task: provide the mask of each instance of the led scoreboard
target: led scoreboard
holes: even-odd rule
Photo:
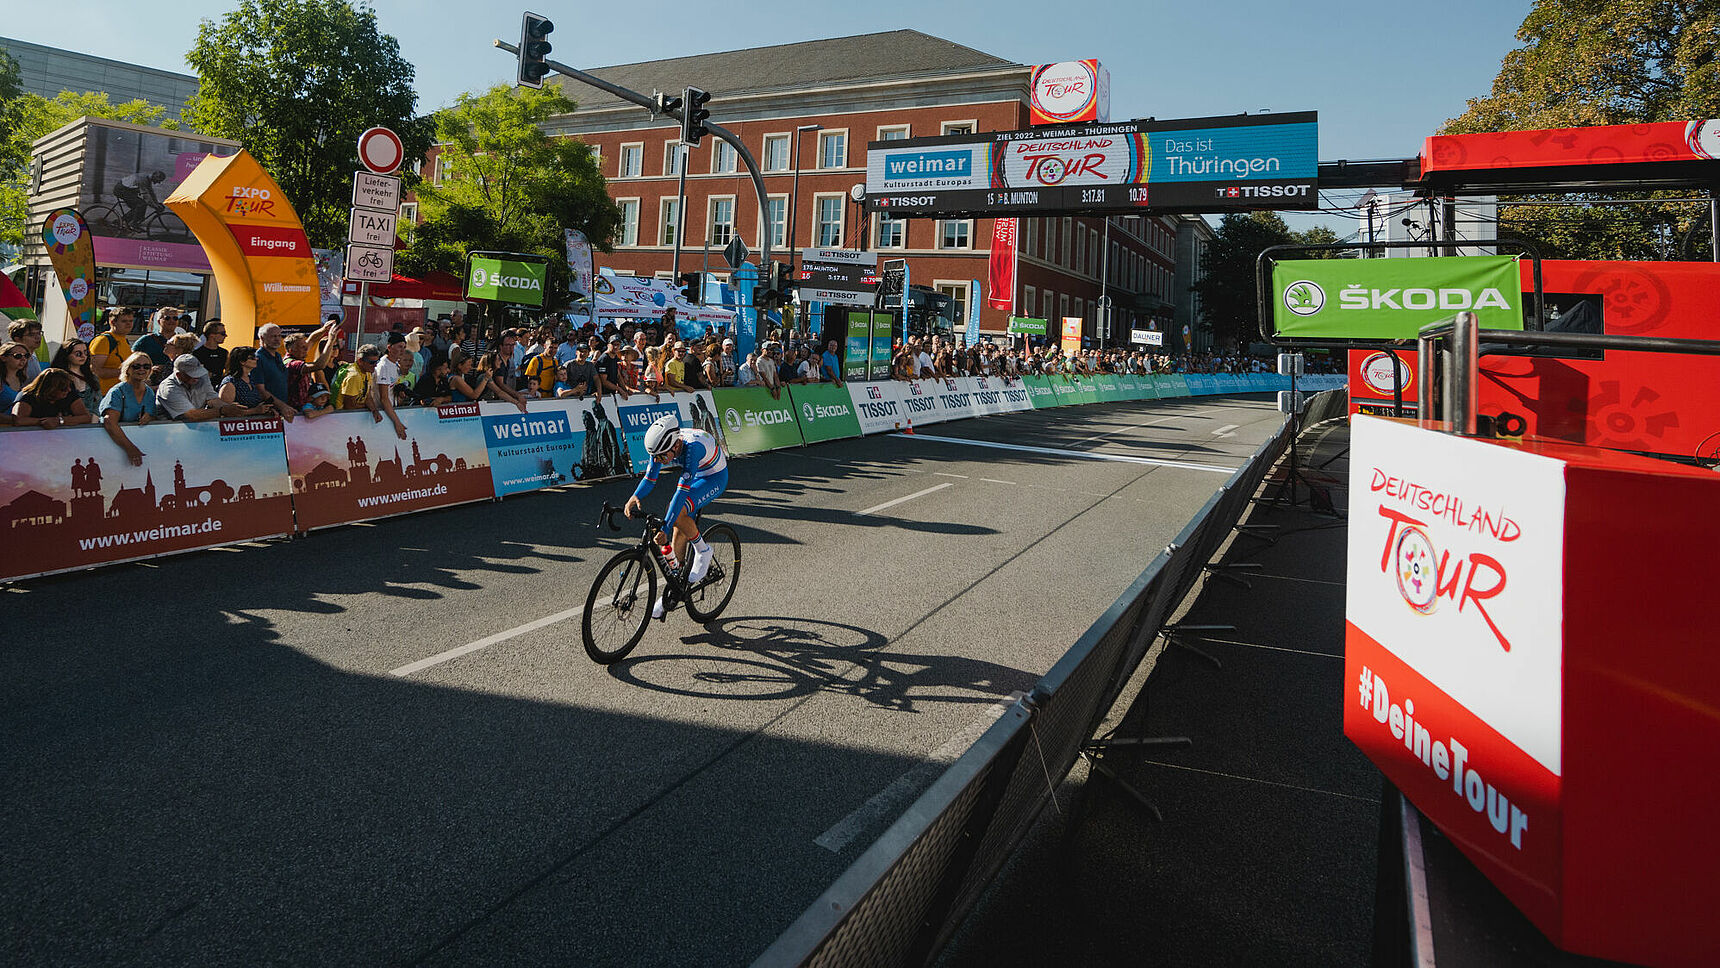
[[[867,153],[866,209],[900,217],[965,217],[1054,215],[1152,210],[1206,212],[1262,208],[1307,209],[1317,208],[1317,119],[1315,111],[1176,120],[1143,120],[872,142]]]

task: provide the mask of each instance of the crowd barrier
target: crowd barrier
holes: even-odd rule
[[[1135,376],[994,378],[972,377],[922,381],[789,386],[774,397],[762,388],[733,388],[622,399],[532,401],[524,413],[512,405],[485,402],[399,409],[406,433],[362,410],[286,422],[270,417],[126,426],[125,434],[145,456],[136,467],[99,426],[0,432],[0,526],[7,539],[0,582],[284,535],[636,472],[644,467],[643,430],[664,413],[721,438],[730,454],[741,455],[963,419],[1071,404],[1146,400],[1214,393],[1262,392],[1288,387],[1288,379],[1268,374],[1224,377]]]
[[[754,968],[808,965],[893,966],[925,964],[941,948],[1018,845],[1104,719],[1158,634],[1242,515],[1247,504],[1289,444],[1292,426],[1287,420],[1203,506],[1178,536],[1164,549],[1024,698],[1017,701],[961,756],[754,962]],[[1332,390],[1310,402],[1324,408],[1344,393]]]

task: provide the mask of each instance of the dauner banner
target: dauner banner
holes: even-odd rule
[[[99,428],[75,427],[51,431],[21,430],[4,433],[5,469],[0,475],[0,533],[5,533],[7,554],[0,556],[0,580],[144,558],[289,533],[294,522],[279,419],[266,417],[189,423],[165,422],[125,426],[126,437],[143,453],[142,463],[134,467],[118,444]]]
[[[1482,328],[1519,330],[1524,329],[1518,260],[1510,256],[1368,259],[1294,260],[1278,262],[1273,265],[1274,323],[1278,337],[1332,339],[1414,339],[1421,327],[1464,311],[1476,312]]]
[[[244,150],[230,157],[206,156],[165,203],[192,231],[207,254],[221,297],[221,315],[228,331],[227,346],[254,345],[256,327],[271,322],[285,327],[317,325],[320,308],[320,293],[315,260],[300,220],[275,180]]]

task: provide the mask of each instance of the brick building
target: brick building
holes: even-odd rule
[[[773,254],[814,246],[871,249],[884,258],[908,258],[912,282],[950,294],[963,331],[973,300],[985,298],[992,219],[893,220],[878,214],[866,218],[850,192],[864,188],[866,143],[900,138],[1026,128],[1030,67],[908,29],[859,36],[660,60],[591,70],[592,75],[637,92],[679,92],[688,85],[711,91],[711,118],[743,139],[762,169],[770,208],[763,219],[751,179],[731,146],[710,136],[688,156],[682,272],[704,268],[707,242],[712,272],[727,278],[720,251],[736,234],[757,254],[768,225]],[[1177,293],[1177,217],[1060,217],[1023,220],[1015,305],[1017,316],[1085,317],[1087,334],[1096,336],[1097,303],[1103,291],[1114,301],[1116,327],[1109,342],[1127,339],[1130,326],[1170,330]],[[678,125],[598,90],[557,76],[579,109],[548,124],[549,133],[580,138],[595,147],[612,196],[626,217],[612,254],[599,254],[599,264],[622,274],[671,278],[678,181]],[[983,306],[979,326],[988,337],[1004,333],[1008,311]]]

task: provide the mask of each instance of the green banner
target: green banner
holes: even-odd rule
[[[851,309],[847,312],[847,336],[843,349],[843,380],[850,382],[865,381],[874,378],[867,372],[872,336],[872,313]]]
[[[1096,396],[1098,402],[1121,402],[1129,399],[1115,375],[1103,374],[1090,378],[1090,385]]]
[[[852,399],[847,389],[828,384],[790,386],[789,391],[798,418],[801,435],[806,443],[810,443],[861,436],[861,429],[858,419],[854,412]]]
[[[718,419],[724,434],[724,443],[731,454],[747,454],[803,444],[791,395],[785,394],[779,399],[772,399],[768,390],[761,388],[723,388],[712,391]]]
[[[1477,256],[1376,259],[1291,260],[1273,266],[1274,322],[1277,336],[1341,339],[1414,339],[1421,327],[1466,310],[1476,312],[1481,328],[1523,330],[1521,284],[1517,260],[1510,256]]]
[[[468,298],[488,300],[541,307],[543,305],[548,271],[547,263],[519,261],[490,256],[474,255],[470,258],[467,292]]]
[[[878,380],[890,379],[893,356],[893,315],[889,313],[874,313],[873,318],[873,325],[871,347],[871,363],[873,379]]]
[[[1045,319],[1018,317],[1010,316],[1008,322],[1007,333],[1015,335],[1047,336],[1049,332],[1049,321]]]
[[[1165,374],[1155,376],[1155,388],[1159,398],[1189,397],[1189,391],[1183,376],[1174,374]]]
[[[1053,376],[1047,378],[1056,396],[1057,406],[1073,405],[1088,402],[1084,395],[1082,386],[1068,376]]]
[[[1030,403],[1037,409],[1043,409],[1057,406],[1059,402],[1056,394],[1051,385],[1051,378],[1040,376],[1024,376],[1021,381],[1029,394]]]

